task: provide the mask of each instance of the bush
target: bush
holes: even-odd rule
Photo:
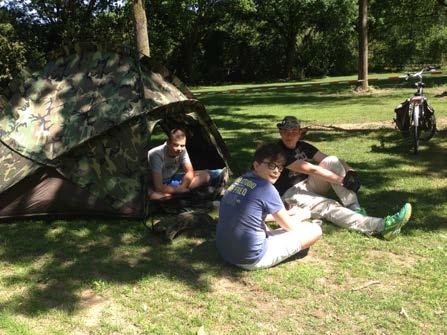
[[[16,39],[15,32],[11,24],[7,23],[8,24],[0,24],[0,87],[5,88],[10,81],[23,69],[26,64],[25,49],[25,45]]]

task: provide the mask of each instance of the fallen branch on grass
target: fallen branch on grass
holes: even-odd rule
[[[363,289],[372,285],[378,284],[381,282],[377,280],[372,280],[361,286],[356,288],[352,288],[352,291],[357,291]]]
[[[399,314],[402,316],[403,316],[407,319],[411,319],[410,318],[405,309],[403,308],[405,307],[401,307],[401,310]]]

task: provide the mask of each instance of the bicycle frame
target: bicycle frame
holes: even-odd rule
[[[423,118],[424,114],[424,110],[423,103],[425,99],[426,98],[422,95],[416,95],[418,96],[413,96],[410,100],[410,116],[411,124],[416,127],[419,127],[420,123],[419,120]]]
[[[424,94],[423,74],[434,69],[433,67],[429,66],[413,74],[408,73],[404,78],[407,80],[410,78],[415,78],[418,80],[415,84],[417,89],[414,95],[409,100],[408,113],[410,123],[409,127],[410,135],[409,137],[415,154],[418,152],[419,140],[428,141],[434,134],[436,130],[436,122],[433,109],[429,107],[427,99]]]

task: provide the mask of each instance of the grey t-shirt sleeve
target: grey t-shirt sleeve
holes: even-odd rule
[[[163,166],[163,162],[160,156],[156,153],[153,154],[148,156],[149,162],[149,166],[151,171],[154,172],[162,173]]]
[[[183,166],[188,163],[191,164],[191,161],[190,160],[189,155],[186,149],[182,152],[180,159],[180,164]]]
[[[163,179],[172,177],[181,167],[188,163],[192,163],[191,162],[188,154],[185,149],[179,156],[175,157],[170,157],[167,153],[167,145],[166,143],[162,145],[151,149],[148,153],[148,162],[149,168],[152,173],[155,172],[161,174]]]
[[[150,171],[155,172],[162,173],[163,169],[164,160],[163,158],[163,154],[165,145],[161,145],[152,149],[148,152],[148,162]]]

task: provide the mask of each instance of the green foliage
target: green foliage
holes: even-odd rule
[[[26,63],[25,50],[24,44],[18,40],[12,25],[8,23],[0,23],[0,87],[5,86],[10,81],[22,70]]]
[[[437,88],[430,82],[426,91],[443,125],[436,136],[415,156],[407,151],[398,133],[390,124],[394,105],[413,92],[412,88],[402,88],[396,81],[369,94],[355,94],[348,86],[338,85],[293,91],[207,96],[204,100],[237,161],[247,168],[257,140],[277,139],[276,121],[288,114],[295,114],[312,127],[305,138],[326,152],[347,159],[362,177],[361,201],[371,214],[382,216],[396,209],[404,201],[410,200],[414,205],[414,215],[399,237],[391,243],[323,223],[323,238],[312,247],[307,257],[288,261],[270,269],[250,272],[228,265],[219,257],[213,240],[181,237],[168,246],[139,222],[94,220],[19,221],[0,225],[0,334],[194,334],[353,334],[443,334],[447,328],[446,308],[447,304],[447,261],[446,204],[447,180],[445,171],[447,143],[445,97],[435,97],[447,87],[440,77]]]
[[[356,27],[357,14],[356,5],[357,1],[348,0],[336,1],[324,1],[320,6],[320,12],[317,18],[316,27],[309,35],[303,38],[299,53],[299,68],[303,69],[304,77],[310,77],[330,75],[339,75],[357,72],[357,38]]]
[[[427,60],[433,59],[437,61],[435,62],[439,64],[446,65],[447,63],[447,26],[433,26],[428,33],[426,41],[427,48],[423,49],[422,51]]]
[[[370,69],[377,70],[385,68],[400,68],[417,64],[445,64],[446,52],[446,34],[447,12],[441,8],[437,1],[406,0],[391,0],[386,2],[380,1],[371,1],[370,12]]]
[[[16,37],[22,44],[25,50],[26,64],[33,69],[38,69],[53,57],[69,52],[84,45],[95,45],[100,48],[111,49],[116,48],[132,37],[132,22],[129,18],[129,9],[119,5],[121,1],[113,0],[101,0],[83,1],[79,0],[64,2],[53,0],[42,1],[38,0],[20,1],[7,0],[2,3],[0,10],[3,15],[0,16],[1,21],[13,25]]]
[[[152,56],[165,64],[189,84],[264,81],[285,78],[301,79],[331,75],[343,75],[356,73],[358,61],[358,0],[153,0],[146,0],[149,37]],[[6,66],[10,70],[2,72],[4,78],[10,78],[12,74],[24,65],[37,70],[51,58],[91,45],[103,49],[114,49],[134,45],[132,14],[129,1],[107,0],[75,0],[69,1],[47,0],[29,0],[25,1],[5,0],[0,3],[0,23],[12,26],[12,35],[2,34],[3,47],[2,58],[4,63],[8,60],[17,63]],[[393,0],[387,1],[369,0],[369,67],[371,71],[393,70],[421,64],[446,64],[447,37],[447,9],[438,0]]]

